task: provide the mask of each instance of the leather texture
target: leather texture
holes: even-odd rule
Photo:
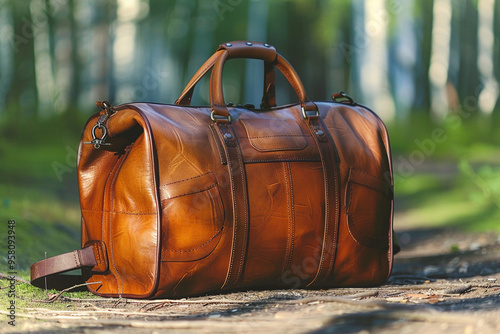
[[[385,125],[373,111],[348,99],[341,102],[310,102],[295,70],[273,47],[257,42],[225,42],[193,77],[175,104],[135,103],[123,104],[100,112],[90,118],[84,130],[78,156],[78,171],[82,221],[82,247],[101,259],[87,263],[84,275],[90,291],[101,296],[141,298],[180,297],[231,290],[273,288],[373,286],[383,284],[391,274],[393,255],[393,182],[389,141]],[[230,58],[255,58],[265,61],[264,109],[247,109],[225,105],[222,90],[222,67]],[[274,85],[274,71],[270,63],[283,73],[297,93],[299,104],[274,107],[274,86],[271,91],[265,86]],[[211,68],[210,107],[190,107],[189,103],[196,83]],[[96,122],[105,119],[107,145],[98,148],[89,145]],[[50,273],[37,271],[42,267],[39,262],[33,266],[36,280]],[[102,128],[93,133],[103,137]]]

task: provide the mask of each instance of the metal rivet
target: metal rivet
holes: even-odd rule
[[[252,46],[253,44],[250,42],[246,42],[247,47],[248,46]]]
[[[231,43],[227,43],[225,44],[227,47],[231,47],[233,45]]]
[[[325,133],[321,130],[318,130],[316,133],[316,135],[321,136],[325,135],[323,134]]]
[[[264,47],[270,48],[268,47],[272,46],[270,45],[266,43],[265,42]]]
[[[229,133],[225,133],[224,136],[226,139],[232,139],[232,135]]]

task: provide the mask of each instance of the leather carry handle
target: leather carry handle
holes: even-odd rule
[[[84,283],[83,275],[59,275],[59,274],[76,269],[91,267],[93,271],[99,272],[103,272],[108,269],[108,265],[104,243],[100,241],[91,241],[86,243],[86,247],[72,252],[62,254],[39,261],[35,263],[31,266],[31,284],[41,288],[45,287],[45,281],[47,284],[47,288],[60,290]]]
[[[307,118],[307,111],[315,111],[318,116],[318,111],[317,106],[308,99],[303,85],[297,73],[286,59],[276,52],[275,48],[267,44],[263,44],[258,42],[247,42],[238,41],[222,44],[220,46],[218,52],[224,51],[215,61],[211,75],[210,84],[210,99],[212,110],[212,120],[217,116],[229,119],[229,113],[224,101],[222,85],[222,72],[225,61],[229,59],[238,58],[249,58],[260,59],[265,61],[271,63],[279,69],[291,84],[299,98],[303,113],[304,118]]]
[[[208,71],[212,69],[217,60],[222,55],[223,51],[220,49],[215,53],[200,67],[187,84],[181,94],[175,102],[174,105],[186,106],[190,105],[193,93],[196,85],[199,81]],[[266,109],[276,106],[275,83],[274,67],[272,63],[264,61],[264,89],[261,104],[261,108]]]

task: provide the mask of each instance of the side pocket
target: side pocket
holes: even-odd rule
[[[348,226],[349,232],[355,241],[364,246],[379,249],[388,249],[389,245],[389,234],[391,213],[392,188],[384,179],[364,173],[358,170],[351,168],[345,194],[345,203],[347,210]]]
[[[224,211],[216,179],[211,171],[200,176],[160,186],[160,192],[162,207],[162,249],[161,253],[162,261],[194,261],[207,256],[214,250],[220,240],[222,232],[224,219]]]

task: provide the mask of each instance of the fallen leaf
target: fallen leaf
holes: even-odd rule
[[[418,299],[428,299],[429,297],[429,295],[425,294],[418,293],[415,293],[411,294],[407,294],[406,296],[411,298]]]

